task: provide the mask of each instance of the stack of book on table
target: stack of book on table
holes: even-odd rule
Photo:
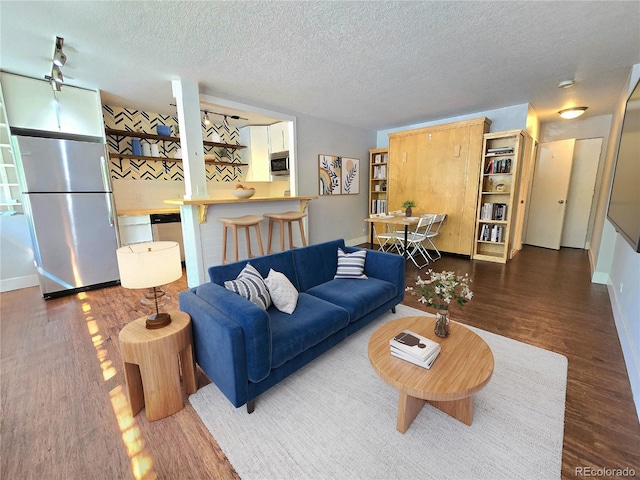
[[[424,368],[429,369],[440,353],[440,344],[409,330],[405,330],[390,340],[391,351],[391,355],[402,359]]]

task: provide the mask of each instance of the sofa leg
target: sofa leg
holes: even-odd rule
[[[396,313],[396,309],[394,306],[391,310],[391,312],[395,314]]]
[[[247,410],[247,413],[250,414],[255,410],[255,398],[247,402],[246,406]]]

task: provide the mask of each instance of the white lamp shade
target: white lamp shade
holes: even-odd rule
[[[138,289],[155,287],[168,284],[182,277],[181,257],[178,243],[169,241],[159,241],[157,242],[147,242],[134,244],[119,248],[116,252],[121,284],[124,288]]]

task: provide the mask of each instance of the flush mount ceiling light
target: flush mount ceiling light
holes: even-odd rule
[[[563,109],[558,112],[562,118],[569,119],[573,119],[578,117],[585,113],[588,107],[573,107],[571,108]]]
[[[575,80],[571,79],[567,80],[566,80],[559,82],[558,87],[559,88],[569,88],[575,85]]]

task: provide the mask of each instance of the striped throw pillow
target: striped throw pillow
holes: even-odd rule
[[[259,272],[249,263],[247,263],[236,279],[224,282],[225,288],[244,297],[265,310],[267,310],[271,304],[271,299],[265,283]]]
[[[338,248],[337,272],[334,278],[337,279],[367,279],[368,277],[364,274],[364,270],[366,255],[366,250],[362,250],[348,254],[342,251],[342,249]]]

